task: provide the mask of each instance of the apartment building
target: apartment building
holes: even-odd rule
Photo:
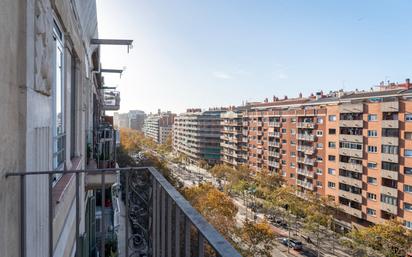
[[[321,92],[307,98],[279,99],[275,97],[271,102],[266,100],[262,103],[251,103],[248,108],[239,115],[243,116],[243,125],[242,133],[247,144],[247,163],[255,172],[264,169],[283,174],[288,184],[296,186],[298,195],[304,196],[307,191],[312,191],[321,196],[327,196],[335,200],[344,215],[340,215],[342,227],[350,228],[354,225],[365,225],[381,222],[394,216],[404,220],[406,226],[412,229],[412,140],[412,108],[412,87],[408,79],[404,84],[382,84],[374,91],[335,92],[325,95]],[[222,146],[227,144],[226,136],[222,136]],[[222,161],[226,162],[227,157],[222,156]]]
[[[94,177],[80,173],[64,173],[65,170],[81,171],[93,164],[112,167],[114,159],[113,129],[110,118],[105,117],[104,110],[117,110],[120,96],[116,91],[109,92],[101,89],[103,83],[102,74],[98,72],[100,66],[99,47],[95,1],[51,1],[47,0],[25,1],[6,0],[1,2],[0,29],[1,36],[0,43],[0,58],[3,67],[0,72],[0,87],[2,91],[0,95],[0,127],[2,143],[0,147],[0,203],[2,207],[0,211],[0,256],[21,256],[25,257],[52,256],[58,257],[81,256],[96,256],[98,250],[96,246],[96,200],[97,190],[90,181]],[[18,175],[4,176],[11,173],[21,173]]]
[[[285,178],[288,184],[296,186],[298,194],[302,195],[308,190],[323,195],[324,143],[323,131],[325,125],[324,120],[326,116],[326,109],[318,106],[308,106],[306,105],[311,99],[300,97],[299,98],[278,100],[276,97],[273,102],[267,102],[260,104],[255,104],[243,115],[246,117],[245,122],[248,126],[244,128],[243,132],[248,138],[248,163],[250,167],[256,171],[263,169],[282,174]]]
[[[144,130],[143,129],[144,123],[146,116],[146,115],[143,111],[137,110],[130,110],[129,112],[125,113],[121,113],[115,112],[114,115],[114,124],[116,128],[128,128],[140,131]]]
[[[221,150],[221,158],[222,162],[232,166],[246,164],[247,156],[247,143],[248,141],[247,136],[244,136],[243,131],[243,126],[248,124],[243,121],[243,115],[242,111],[238,110],[232,110],[221,114],[221,140],[220,144]]]
[[[210,109],[206,111],[202,111],[201,109],[188,109],[187,112],[176,116],[173,125],[173,146],[174,150],[189,157],[191,162],[197,162],[201,160],[204,160],[211,164],[218,163],[220,160],[220,155],[221,151],[220,147],[221,127],[220,120],[221,122],[221,114],[227,110],[223,109]]]
[[[164,144],[169,136],[172,132],[172,128],[174,121],[175,115],[170,112],[162,113],[160,112],[156,114],[150,114],[145,120],[143,128],[143,131],[146,137],[153,139],[156,143],[160,144]]]

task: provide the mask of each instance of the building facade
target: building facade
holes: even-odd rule
[[[234,110],[226,112],[221,115],[221,140],[220,144],[221,148],[221,158],[222,162],[232,166],[235,166],[245,164],[247,159],[247,136],[244,136],[243,131],[243,126],[246,125],[243,120],[243,113],[238,110]]]
[[[145,136],[150,138],[154,141],[159,144],[164,144],[169,136],[172,132],[172,128],[174,121],[174,117],[177,115],[170,113],[172,112],[167,112],[165,113],[161,113],[149,115],[148,116],[145,120],[143,130]]]
[[[77,187],[74,173],[64,174],[64,170],[80,171],[96,163],[113,164],[113,130],[110,118],[105,119],[104,111],[108,108],[115,111],[119,102],[119,94],[115,92],[105,94],[101,88],[103,83],[100,68],[99,45],[91,39],[98,39],[96,6],[95,1],[65,1],[33,0],[25,1],[7,0],[1,2],[0,29],[0,59],[4,67],[0,72],[0,104],[2,111],[0,115],[0,127],[2,142],[0,146],[0,203],[2,207],[0,211],[0,251],[2,256],[16,256],[34,257],[43,256],[68,257],[82,251],[81,247],[88,248],[87,256],[97,256],[94,220],[96,189],[88,183],[89,177],[83,173],[78,177],[80,182]],[[27,176],[4,176],[9,172],[20,173],[34,172]],[[35,175],[40,171],[54,171],[52,175]],[[76,207],[75,193],[78,192],[80,201]],[[77,238],[81,238],[80,245],[75,243]],[[112,96],[110,102],[106,95]],[[104,151],[103,160],[99,158]]]
[[[184,154],[189,157],[192,162],[197,162],[201,160],[204,160],[211,164],[220,162],[220,155],[221,151],[220,147],[221,127],[220,123],[221,119],[221,114],[227,110],[220,109],[211,109],[203,112],[201,109],[188,109],[186,113],[181,114],[175,117],[173,128],[173,147],[176,152]]]
[[[146,116],[146,115],[143,111],[137,110],[131,110],[127,113],[121,113],[115,112],[114,115],[114,124],[116,128],[128,128],[140,131],[144,130],[143,129],[144,123]]]
[[[334,200],[344,215],[340,215],[342,227],[350,228],[354,225],[367,225],[380,222],[395,217],[402,219],[407,227],[412,229],[412,131],[412,86],[408,80],[403,84],[381,85],[377,91],[334,92],[324,96],[322,91],[307,98],[282,99],[274,98],[272,102],[252,103],[239,114],[228,113],[222,115],[223,133],[221,139],[222,155],[221,162],[236,164],[225,153],[239,152],[244,148],[236,144],[228,144],[231,140],[224,131],[234,129],[236,137],[240,137],[238,129],[242,128],[243,141],[246,145],[247,154],[246,163],[252,170],[259,171],[263,169],[282,174],[289,185],[295,186],[298,195],[304,196],[306,192],[310,191],[320,196],[326,196]],[[239,122],[229,123],[238,119],[242,115],[242,127]]]

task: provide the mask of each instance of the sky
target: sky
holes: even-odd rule
[[[412,10],[412,1],[374,0],[311,0],[107,0],[97,0],[99,38],[134,39],[133,47],[128,54],[126,47],[103,46],[101,50],[102,68],[126,68],[121,78],[117,75],[105,75],[106,86],[116,85],[121,93],[121,112],[137,109],[150,113],[159,110],[180,113],[189,108],[203,108],[239,105],[246,101],[262,101],[267,97],[297,97],[300,92],[305,96],[317,91],[368,89],[382,81],[401,82],[412,76],[412,20],[409,15]]]

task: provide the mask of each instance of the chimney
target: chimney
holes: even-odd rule
[[[411,86],[410,79],[408,78],[406,78],[405,83],[406,81],[406,85],[408,89],[411,88],[412,84]]]
[[[284,97],[284,100],[287,100],[288,98],[286,94]]]
[[[302,99],[303,95],[300,91],[299,96],[300,99],[301,97]]]
[[[276,96],[273,96],[273,102],[277,101],[276,100]]]
[[[268,103],[268,98],[265,98],[264,101],[266,103]]]

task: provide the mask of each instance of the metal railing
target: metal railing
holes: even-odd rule
[[[58,174],[74,174],[76,190],[75,194],[76,214],[76,245],[81,246],[80,223],[80,185],[80,176],[83,172],[87,176],[100,177],[100,186],[95,189],[101,189],[101,196],[102,206],[105,206],[105,191],[110,190],[106,182],[106,176],[122,176],[121,187],[125,197],[125,218],[124,251],[126,257],[146,256],[153,257],[158,257],[162,256],[173,257],[205,256],[205,250],[221,257],[237,257],[241,256],[227,240],[196,211],[184,197],[153,167],[138,167],[132,168],[96,169],[56,171],[21,172],[7,173],[5,178],[17,176],[21,178],[21,187],[24,191],[24,181],[27,176],[49,175],[49,210],[50,216],[48,224],[49,230],[49,238],[43,240],[49,240],[49,256],[52,257],[54,253],[53,244],[53,201],[52,195],[53,187],[53,175]],[[104,219],[102,219],[101,246],[100,256],[105,257],[105,229]],[[21,218],[25,217],[26,204],[23,196],[20,203],[22,212]],[[21,229],[21,241],[25,241],[25,229]],[[79,248],[75,257],[84,256]],[[22,257],[25,257],[24,243],[22,242]],[[102,218],[105,214],[104,207],[102,209]]]

